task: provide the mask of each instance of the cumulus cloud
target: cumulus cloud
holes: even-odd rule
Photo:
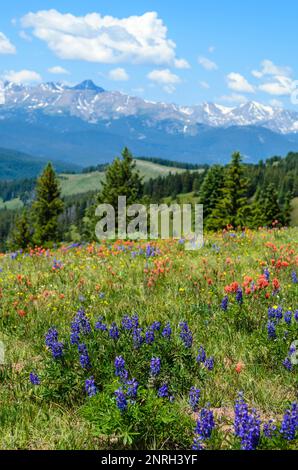
[[[5,35],[4,33],[0,32],[0,54],[14,54],[16,53],[16,49],[15,47]]]
[[[218,68],[217,64],[209,59],[205,57],[201,56],[198,59],[199,64],[206,70],[210,71],[217,70]]]
[[[168,69],[165,69],[161,70],[154,70],[152,71],[147,75],[149,79],[155,82],[162,84],[172,84],[172,85],[180,83],[181,80],[180,77],[173,73]]]
[[[69,74],[69,71],[64,68],[60,66],[52,66],[54,67],[50,67],[48,70],[49,73],[58,75]]]
[[[8,71],[5,72],[2,76],[3,79],[8,81],[18,83],[22,83],[24,84],[34,82],[38,82],[42,81],[42,77],[37,72],[29,70],[23,69],[25,70],[16,71],[12,70]]]
[[[110,16],[103,16],[98,13],[90,13],[84,16],[76,16],[68,13],[64,14],[54,9],[27,13],[21,20],[22,28],[31,28],[33,35],[45,42],[52,51],[60,58],[112,64],[127,62],[128,63],[143,63],[161,65],[171,65],[185,68],[187,61],[176,58],[175,43],[167,37],[167,28],[156,12],[147,12],[140,16],[132,16],[120,19]]]
[[[117,68],[110,70],[109,77],[111,80],[118,81],[127,81],[129,78],[129,76],[124,68]]]
[[[150,80],[158,84],[163,85],[163,90],[170,94],[174,92],[175,90],[175,85],[181,82],[181,81],[180,77],[173,73],[168,69],[164,69],[162,70],[154,70],[150,72],[147,76]]]
[[[273,81],[261,84],[259,87],[259,91],[260,90],[271,95],[282,96],[290,95],[292,92],[294,88],[294,83],[292,79],[288,77],[284,76],[274,76]]]
[[[253,76],[259,79],[263,77],[272,75],[273,76],[290,76],[292,72],[292,68],[285,66],[279,66],[275,65],[272,61],[268,60],[265,60],[261,62],[261,70],[253,70],[252,73]]]
[[[244,78],[241,74],[232,72],[233,73],[231,73],[227,75],[227,79],[228,87],[233,90],[237,92],[244,93],[254,93],[255,91],[254,87]]]
[[[188,69],[190,68],[190,64],[184,59],[175,59],[174,64],[175,67],[179,69]]]

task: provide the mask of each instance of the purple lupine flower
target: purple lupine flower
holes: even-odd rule
[[[295,285],[296,284],[298,283],[297,275],[295,271],[293,271],[291,275],[292,277],[292,281]]]
[[[283,363],[283,365],[288,371],[292,371],[293,369],[293,365],[290,358],[288,357],[283,361],[282,365]]]
[[[141,346],[144,341],[144,337],[142,335],[142,328],[134,327],[133,332],[133,343],[135,348],[137,349]]]
[[[126,396],[130,398],[134,399],[137,397],[137,393],[139,384],[135,378],[134,378],[131,380],[126,381],[126,388],[127,386]]]
[[[239,303],[237,304],[242,304],[243,302],[243,292],[241,288],[238,288],[236,294],[236,301]]]
[[[294,313],[294,317],[296,322],[298,322],[298,311],[297,309]]]
[[[36,374],[32,372],[30,372],[30,376],[29,376],[31,384],[36,385],[40,385],[40,380],[37,374]]]
[[[110,338],[115,339],[113,340],[118,340],[120,335],[119,332],[119,330],[116,323],[114,322],[113,322],[109,331],[109,334]]]
[[[159,331],[161,327],[161,322],[157,321],[154,321],[152,325],[151,324],[151,328],[155,331]]]
[[[268,268],[265,268],[264,271],[264,276],[267,281],[271,280],[270,279],[270,273]]]
[[[204,440],[201,436],[197,436],[196,438],[195,436],[193,443],[192,450],[198,451],[199,450],[203,450],[204,448],[204,446],[202,444]]]
[[[182,322],[179,324],[180,328],[180,337],[184,344],[185,348],[191,348],[193,340],[192,332],[191,331],[188,326],[187,322]]]
[[[206,353],[203,347],[204,346],[200,346],[198,352],[198,356],[197,354],[196,361],[199,363],[204,363],[206,359]]]
[[[82,368],[87,369],[91,366],[89,357],[86,345],[83,343],[78,345],[78,351],[80,355],[80,359],[79,357],[80,363]]]
[[[48,331],[45,338],[45,343],[47,347],[51,350],[53,358],[58,359],[62,357],[63,353],[63,347],[64,347],[63,343],[59,342],[58,339],[58,331],[53,327],[48,330]]]
[[[169,393],[167,384],[163,384],[158,390],[158,397],[163,398],[165,398],[169,396]]]
[[[172,331],[171,326],[170,328],[170,323],[168,322],[164,328],[162,332],[162,336],[169,339],[171,337]]]
[[[152,357],[150,364],[150,373],[152,376],[156,376],[159,375],[161,367],[161,361],[159,357]]]
[[[115,375],[119,377],[120,377],[120,379],[124,381],[125,380],[128,378],[128,372],[125,368],[125,361],[122,356],[117,356],[115,359],[114,363],[115,367]]]
[[[298,410],[297,403],[293,402],[291,406],[291,409],[287,409],[283,417],[283,419],[281,427],[280,432],[283,438],[290,441],[295,439],[297,430],[298,430]]]
[[[263,430],[265,437],[266,437],[271,439],[275,434],[277,430],[277,426],[275,425],[273,420],[269,420],[266,424],[265,422],[263,426]]]
[[[228,296],[225,296],[222,300],[221,305],[221,309],[224,311],[226,311],[228,307],[228,301],[229,303]]]
[[[284,320],[289,326],[291,323],[292,317],[292,313],[291,311],[287,311],[288,312],[285,312],[284,316]]]
[[[115,391],[114,394],[116,398],[116,404],[121,413],[125,411],[127,408],[127,401],[124,393],[122,388],[121,387]]]
[[[121,321],[122,327],[126,330],[131,330],[133,327],[133,320],[127,315],[122,318],[122,323]]]
[[[272,321],[268,321],[267,325],[268,337],[271,339],[275,339],[276,337],[276,330],[275,323]]]
[[[98,320],[95,325],[95,328],[102,331],[107,331],[107,325],[103,323],[103,317],[99,317]]]
[[[93,376],[92,376],[88,379],[86,379],[85,384],[85,389],[89,397],[95,396],[98,390],[97,389],[96,384],[95,386],[95,381]]]
[[[242,394],[240,393],[236,401],[235,408],[235,419],[234,423],[235,435],[241,439],[241,450],[255,450],[259,444],[260,436],[260,430],[261,422],[254,408],[251,413],[249,413],[248,406],[245,402]]]
[[[151,326],[146,332],[145,335],[145,340],[146,344],[150,344],[149,345],[153,343],[155,339],[154,331]]]
[[[194,412],[198,411],[197,410],[200,397],[201,393],[200,389],[194,388],[196,387],[192,386],[189,393],[189,403]]]
[[[210,371],[212,371],[214,367],[214,357],[212,356],[208,358],[207,357],[204,363],[205,367]]]
[[[78,344],[80,339],[79,335],[81,334],[83,335],[87,335],[91,333],[91,326],[89,321],[83,309],[79,309],[75,317],[73,322],[71,324],[71,343],[74,344]]]
[[[207,439],[210,438],[213,429],[214,429],[215,425],[213,413],[209,408],[203,408],[200,413],[200,416],[198,420],[196,425],[195,432],[198,435],[203,439]]]

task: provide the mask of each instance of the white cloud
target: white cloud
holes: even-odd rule
[[[181,81],[180,77],[173,73],[168,69],[164,69],[162,70],[154,70],[150,72],[147,76],[150,80],[158,84],[163,85],[163,90],[167,93],[172,94],[175,90],[175,85],[181,82]]]
[[[230,95],[225,95],[220,98],[220,101],[226,102],[228,103],[243,104],[247,102],[249,100],[244,95],[238,94],[232,94]]]
[[[169,84],[174,85],[180,83],[181,80],[180,77],[173,73],[168,69],[164,69],[162,70],[154,70],[150,72],[147,76],[150,80],[160,84]]]
[[[84,16],[75,16],[69,13],[63,15],[55,9],[27,13],[21,20],[22,28],[32,28],[34,35],[41,40],[46,42],[48,46],[59,58],[111,64],[122,63],[143,63],[161,65],[186,66],[186,61],[176,58],[175,48],[176,44],[167,37],[167,28],[156,12],[147,12],[140,16],[132,16],[120,19],[110,16],[103,16],[98,13],[90,13]]]
[[[48,70],[49,73],[54,74],[60,75],[65,74],[69,74],[69,71],[64,68],[60,66],[52,66],[54,67],[50,67]]]
[[[210,85],[205,81],[200,81],[199,83],[200,87],[206,89],[210,89]]]
[[[25,70],[17,71],[12,71],[14,70],[6,71],[1,77],[5,80],[17,83],[26,83],[37,82],[42,81],[42,78],[37,72],[29,70],[23,69]]]
[[[205,57],[201,56],[198,59],[199,64],[206,70],[213,71],[213,70],[217,70],[218,68],[217,64],[209,59]]]
[[[274,76],[273,81],[259,85],[259,90],[260,90],[271,95],[282,96],[290,95],[292,92],[294,87],[294,83],[292,79],[288,77],[284,76]]]
[[[232,72],[233,73],[228,74],[227,77],[228,87],[233,90],[237,92],[243,93],[254,93],[255,91],[254,87],[244,78],[241,74]]]
[[[176,68],[181,69],[187,69],[191,68],[190,64],[184,59],[175,59],[174,64]]]
[[[117,68],[110,70],[109,77],[111,80],[118,81],[127,81],[129,78],[129,76],[124,68]]]
[[[14,54],[16,53],[16,49],[15,47],[5,35],[4,33],[0,32],[0,54]]]
[[[215,50],[215,46],[209,46],[208,51],[209,53],[213,53]]]
[[[261,69],[260,71],[254,70],[252,71],[252,75],[257,78],[259,79],[265,76],[271,76],[269,75],[276,76],[290,76],[292,72],[292,68],[286,66],[282,67],[275,65],[272,61],[268,60],[265,60],[261,62]]]

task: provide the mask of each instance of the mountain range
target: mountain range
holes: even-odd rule
[[[227,107],[213,103],[205,103],[193,106],[182,106],[170,103],[154,102],[127,95],[117,91],[107,91],[96,85],[89,79],[75,86],[51,82],[30,86],[5,81],[0,92],[0,146],[26,152],[39,157],[60,160],[83,166],[110,161],[124,146],[128,146],[135,155],[151,156],[198,163],[227,162],[233,151],[240,150],[247,162],[254,162],[275,155],[283,155],[290,151],[298,151],[298,112],[291,111],[269,106],[253,101],[234,107]]]

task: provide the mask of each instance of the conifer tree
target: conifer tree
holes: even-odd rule
[[[117,226],[118,206],[118,196],[126,196],[126,202],[127,206],[140,201],[143,191],[143,183],[138,171],[136,169],[136,164],[130,152],[126,146],[122,152],[122,159],[116,158],[108,167],[105,174],[105,179],[102,183],[102,187],[96,198],[96,203],[88,208],[84,220],[84,237],[87,239],[95,239],[95,227],[97,220],[95,216],[95,211],[98,204],[109,204],[114,207],[116,220],[116,224]]]
[[[215,207],[212,211],[206,225],[211,230],[221,229],[229,225],[236,227],[239,226],[244,226],[250,215],[250,209],[247,200],[247,181],[244,175],[244,170],[240,153],[238,151],[232,155],[232,159],[225,172],[223,188]]]
[[[200,204],[203,204],[204,214],[204,219],[207,219],[218,202],[218,201],[221,196],[221,192],[223,184],[224,178],[223,179],[224,173],[223,168],[219,165],[215,165],[210,167],[205,177],[200,189],[199,194],[199,198]]]
[[[284,225],[284,217],[283,212],[278,200],[278,195],[274,185],[270,183],[265,190],[263,196],[261,200],[261,209],[264,221],[264,225],[268,226],[272,226],[272,224],[278,221],[278,225]]]
[[[40,177],[38,178],[36,188],[36,199],[32,206],[32,213],[34,220],[34,243],[42,245],[52,243],[58,241],[58,217],[63,211],[64,204],[60,196],[60,187],[54,170],[51,163],[48,163]]]
[[[16,219],[14,227],[11,233],[10,238],[8,244],[11,249],[16,249],[20,248],[24,249],[28,247],[32,242],[32,234],[30,230],[30,226],[28,214],[26,208]]]

